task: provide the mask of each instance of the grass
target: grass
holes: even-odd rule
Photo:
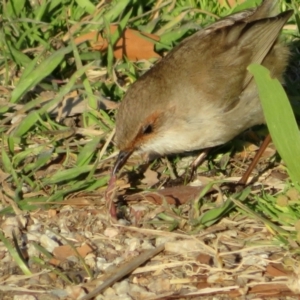
[[[113,105],[121,100],[128,86],[150,67],[153,61],[140,61],[118,60],[114,59],[114,47],[126,27],[158,35],[160,41],[150,39],[158,53],[163,54],[198,29],[233,11],[228,5],[221,6],[217,1],[198,0],[164,1],[137,1],[133,0],[113,1],[35,1],[5,0],[1,9],[0,49],[0,76],[1,80],[0,115],[1,144],[0,165],[1,191],[2,201],[0,214],[4,216],[59,207],[62,201],[82,193],[102,195],[108,183],[109,175],[117,150],[112,142],[115,111]],[[254,193],[246,189],[238,194],[227,194],[232,204],[225,203],[221,208],[212,203],[204,204],[202,198],[194,205],[195,214],[188,222],[190,226],[183,228],[187,232],[196,232],[217,222],[225,216],[232,214],[244,214],[263,222],[285,246],[289,247],[290,239],[299,242],[297,230],[282,230],[284,226],[292,227],[300,218],[299,196],[300,192],[299,171],[293,166],[298,164],[295,153],[290,151],[287,163],[293,175],[282,182],[283,187],[273,190],[262,189]],[[292,44],[293,54],[287,74],[287,94],[291,100],[297,120],[300,113],[299,57],[297,40],[300,32],[299,9],[288,23],[289,27],[284,30],[285,38]],[[204,172],[214,170],[217,174],[235,176],[236,168],[232,159],[240,144],[245,145],[240,137],[232,142],[213,151],[204,165]],[[93,40],[79,42],[77,38],[96,31],[108,38],[107,50],[101,52],[95,49]],[[173,210],[169,215],[158,214],[159,220],[169,224],[173,231],[179,228],[182,211]],[[151,164],[156,173],[166,174],[170,172],[166,164],[159,160]],[[287,140],[283,141],[285,128],[275,142],[280,146],[280,156],[285,157]],[[297,1],[281,1],[282,9],[297,8]],[[285,167],[278,163],[278,156],[272,156],[271,161],[282,173],[286,173]],[[176,167],[182,159],[181,155],[171,159],[171,166]],[[19,255],[9,245],[5,237],[1,235],[1,239],[14,255]],[[138,163],[134,166],[125,168],[130,173],[137,173]],[[294,121],[292,141],[296,141],[298,131]],[[256,1],[249,0],[241,8],[255,6]],[[288,116],[281,124],[288,129],[291,122]],[[111,24],[118,26],[118,30],[109,35]],[[19,256],[22,269],[26,268]],[[106,104],[107,110],[98,109]],[[261,127],[256,130],[260,136]]]
[[[124,76],[126,82],[136,80],[138,73],[133,63],[127,61],[115,63],[113,56],[113,46],[118,38],[119,31],[109,37],[109,45],[106,53],[94,53],[87,42],[76,46],[73,38],[94,30],[103,30],[113,23],[120,26],[120,31],[126,26],[147,32],[160,31],[161,41],[157,48],[161,51],[170,49],[175,43],[191,32],[191,21],[196,18],[198,23],[213,21],[211,17],[196,11],[190,3],[180,2],[170,16],[170,3],[163,3],[161,8],[156,9],[159,13],[159,24],[151,24],[151,3],[144,6],[133,2],[130,9],[126,9],[130,1],[114,2],[108,5],[101,1],[96,7],[91,3],[53,2],[49,3],[45,1],[40,4],[30,4],[24,1],[10,1],[3,6],[3,26],[1,34],[1,45],[3,50],[1,60],[2,80],[5,91],[1,106],[2,152],[1,158],[3,170],[7,174],[10,187],[17,187],[17,191],[12,198],[22,209],[29,210],[37,208],[32,203],[60,201],[69,194],[81,190],[94,190],[106,184],[107,172],[100,172],[99,176],[94,176],[98,165],[97,149],[101,149],[114,126],[114,112],[98,111],[99,94],[116,101],[120,100],[128,84],[121,86],[117,81]],[[82,111],[81,122],[86,130],[78,134],[78,127],[63,124],[66,120],[59,116],[59,110],[51,114],[51,108],[62,104],[66,98],[85,102],[85,107]],[[45,176],[37,177],[38,171],[47,168],[54,161],[64,160],[57,169],[52,171]],[[21,192],[22,188],[28,189],[32,192],[48,190],[44,197],[27,197]],[[105,161],[115,150],[110,143],[100,158]],[[217,4],[203,5],[203,10],[211,11]],[[89,79],[90,71],[97,77],[93,81]],[[43,99],[46,92],[51,94],[50,99]],[[186,23],[184,27],[180,26],[181,21]],[[96,61],[95,54],[99,57]]]

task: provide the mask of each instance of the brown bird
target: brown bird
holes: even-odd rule
[[[185,39],[152,68],[138,79],[128,90],[117,112],[115,142],[120,151],[113,170],[113,176],[125,164],[129,156],[135,151],[142,153],[161,155],[197,150],[222,144],[227,142],[251,126],[264,123],[264,117],[256,86],[252,76],[246,69],[252,63],[262,64],[270,70],[272,76],[281,80],[287,64],[289,53],[288,48],[279,41],[278,37],[282,28],[292,14],[291,10],[276,15],[277,0],[265,0],[259,7],[239,12],[220,20]]]

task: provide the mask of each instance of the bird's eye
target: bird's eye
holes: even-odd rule
[[[145,133],[146,135],[152,133],[153,131],[153,126],[150,124],[144,126],[142,131],[144,135]]]

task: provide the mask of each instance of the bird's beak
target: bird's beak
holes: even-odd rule
[[[113,168],[112,175],[116,175],[120,169],[124,166],[126,162],[132,153],[134,151],[120,151],[116,161]]]

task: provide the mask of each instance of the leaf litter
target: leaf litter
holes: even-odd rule
[[[298,293],[298,281],[299,267],[296,252],[291,251],[278,240],[274,239],[273,232],[261,222],[240,213],[235,213],[206,228],[200,226],[196,231],[191,213],[199,195],[212,179],[206,181],[199,175],[199,180],[204,182],[203,186],[191,186],[171,187],[147,193],[139,193],[126,196],[126,205],[129,212],[124,220],[112,221],[106,207],[105,190],[94,193],[73,195],[79,200],[73,202],[71,206],[65,203],[50,210],[39,209],[25,215],[19,212],[17,216],[2,216],[1,227],[6,238],[10,239],[13,231],[17,235],[18,245],[32,270],[34,275],[24,277],[6,249],[1,247],[1,289],[5,295],[3,299],[10,299],[9,295],[34,295],[35,299],[46,296],[50,299],[60,299],[66,297],[73,299],[85,299],[97,295],[96,299],[188,299],[192,297],[207,299],[214,295],[222,295],[223,299],[244,296],[270,297],[276,299],[283,296],[293,299],[294,293]],[[131,183],[124,180],[123,189],[114,192],[125,196]],[[298,196],[297,191],[291,190],[286,193],[292,199]],[[265,173],[261,180],[267,186],[268,177]],[[168,195],[181,201],[168,201]],[[206,192],[221,193],[213,188]],[[37,261],[38,257],[43,258],[43,264]],[[146,212],[137,217],[137,212]],[[176,213],[176,209],[180,209],[180,214]],[[285,228],[292,232],[294,228]],[[117,182],[122,186],[120,178]],[[158,217],[163,213],[166,217]],[[35,245],[39,244],[42,250]],[[156,197],[156,201],[150,201]]]

